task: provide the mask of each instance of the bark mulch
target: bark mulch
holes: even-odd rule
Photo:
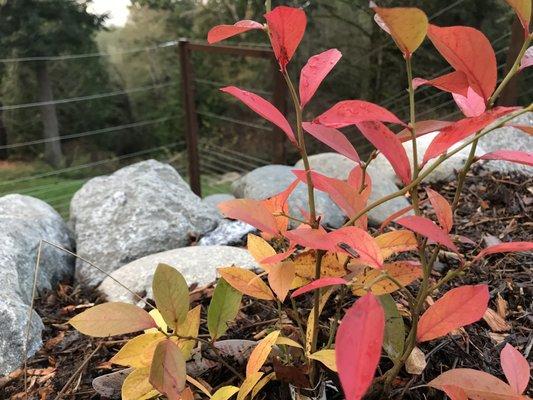
[[[531,254],[510,254],[491,256],[477,264],[463,276],[452,282],[443,291],[462,284],[487,283],[490,288],[492,317],[466,327],[455,335],[428,342],[420,346],[429,364],[420,375],[412,375],[402,372],[395,385],[393,396],[411,399],[444,399],[445,395],[423,386],[443,371],[459,367],[480,369],[505,380],[500,367],[499,352],[507,342],[518,348],[530,361],[533,344],[533,318],[531,313],[533,282]],[[93,378],[119,369],[108,361],[128,338],[92,339],[79,334],[66,323],[69,318],[86,308],[102,301],[98,294],[64,282],[54,292],[44,293],[36,302],[36,309],[45,324],[44,347],[28,361],[27,388],[30,399],[101,399],[91,386]],[[483,247],[500,242],[532,240],[533,179],[516,174],[488,173],[479,167],[468,176],[463,192],[463,199],[455,218],[456,233],[472,240],[475,244],[461,243],[461,250],[469,257]],[[228,332],[228,338],[257,340],[265,336],[267,328],[278,321],[278,311],[268,302],[252,301],[245,297],[237,321]],[[0,399],[25,399],[24,373],[20,369],[0,379]],[[201,378],[215,388],[225,384],[238,384],[229,371],[221,369],[217,371],[210,371]],[[213,287],[193,288],[192,305],[202,304],[204,318]],[[444,253],[437,263],[434,279],[444,275],[449,268],[457,265],[453,255]],[[280,390],[284,385],[270,384],[270,388],[257,398],[281,399],[286,398],[286,390]],[[451,200],[455,189],[455,182],[432,187]],[[295,335],[294,312],[288,312],[284,335]],[[335,309],[335,300],[330,300],[320,323],[326,326]],[[343,398],[334,389],[328,390],[328,399]],[[386,369],[391,363],[383,357],[380,368]],[[303,307],[310,306],[311,301],[303,301]],[[350,299],[342,307],[348,307],[354,299]],[[403,300],[395,295],[400,306]],[[244,366],[235,366],[243,372]],[[202,334],[207,335],[204,324]],[[307,315],[309,309],[301,310]],[[290,376],[295,371],[286,371]]]

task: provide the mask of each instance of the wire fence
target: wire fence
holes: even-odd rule
[[[15,192],[21,194],[39,197],[47,202],[63,214],[67,214],[72,194],[89,180],[96,176],[113,172],[117,169],[141,160],[152,158],[171,163],[182,176],[187,177],[186,141],[175,140],[164,144],[63,168],[32,172],[7,179],[0,178],[0,196]],[[203,136],[198,143],[199,169],[209,188],[206,194],[223,192],[228,190],[227,180],[219,179],[230,173],[243,174],[254,169],[271,163],[268,159],[247,154],[229,146],[221,145]],[[84,138],[109,137],[130,132],[135,129],[153,127],[184,119],[184,110],[177,109],[167,115],[158,118],[146,119],[79,132],[66,133],[56,137],[35,139],[0,145],[0,151],[34,148],[54,142],[62,142]],[[100,93],[87,94],[48,101],[38,101],[0,106],[0,111],[7,111],[36,108],[45,106],[85,102],[135,94],[147,96],[150,92],[162,89],[169,90],[179,94],[180,80],[168,80],[147,85]],[[91,58],[142,54],[165,49],[178,48],[179,41],[175,39],[145,47],[117,50],[117,51],[0,59],[0,63],[50,62],[68,60],[81,60]],[[424,94],[423,98],[417,102],[417,118],[422,119],[438,114],[443,110],[449,110],[454,103],[453,99],[444,100],[450,94],[440,91],[430,94],[426,94],[431,88],[424,86],[417,91],[417,95]],[[199,109],[194,116],[205,123],[229,124],[256,131],[272,132],[272,127],[260,119],[247,121],[231,116]],[[400,115],[405,112],[408,95],[403,92],[386,100],[381,105]],[[225,83],[196,76],[193,80],[196,85],[218,90]],[[498,45],[497,56],[505,53],[509,47],[501,44],[511,35],[507,33],[500,36],[492,45]],[[461,4],[464,0],[456,0],[429,17],[431,20],[448,10]],[[245,89],[267,97],[274,96],[272,91],[240,86]],[[455,118],[461,113],[458,109],[444,115],[441,119]],[[434,75],[436,77],[451,71],[452,67],[446,67]],[[383,45],[376,48],[364,56],[369,57],[387,45]],[[425,109],[424,104],[433,104],[442,99],[439,104]],[[253,48],[262,49],[266,47],[253,43]],[[231,45],[246,46],[251,44],[244,42]],[[504,69],[504,64],[500,64],[497,71]],[[533,90],[529,90],[523,94],[528,96]]]

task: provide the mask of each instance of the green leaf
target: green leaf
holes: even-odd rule
[[[90,308],[72,318],[69,322],[73,327],[83,334],[95,337],[105,337],[136,332],[156,327],[156,323],[148,313],[141,308],[131,304],[117,302],[101,304]]]
[[[154,296],[157,308],[160,312],[168,326],[175,332],[177,327],[186,320],[189,309],[189,293],[187,284],[181,273],[174,268],[168,265],[160,263],[155,272],[152,285]]]
[[[209,332],[213,340],[215,340],[223,335],[226,331],[228,327],[228,322],[234,320],[238,313],[242,297],[242,294],[236,290],[223,279],[221,278],[218,282],[213,294],[207,313],[207,323]]]
[[[150,371],[149,381],[153,387],[166,396],[170,400],[179,400],[181,392],[185,389],[186,381],[186,362],[181,352],[175,343],[170,340],[164,340],[158,344],[155,350]]]
[[[402,354],[404,349],[405,335],[405,328],[403,319],[399,313],[398,309],[394,300],[390,294],[384,294],[386,295],[377,296],[385,312],[385,327],[383,344],[383,348],[390,358],[394,360]]]

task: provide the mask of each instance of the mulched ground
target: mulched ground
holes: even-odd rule
[[[490,326],[485,320],[469,326],[459,335],[425,343],[421,347],[428,361],[428,365],[421,375],[402,374],[396,383],[393,396],[411,399],[444,399],[443,394],[428,389],[424,384],[446,370],[456,367],[481,369],[505,380],[499,364],[499,352],[506,342],[511,343],[531,360],[533,341],[533,325],[531,309],[533,285],[533,256],[524,254],[493,255],[477,264],[465,276],[454,281],[451,285],[488,283],[491,290],[490,306],[496,315]],[[92,339],[79,334],[66,324],[67,319],[86,308],[103,300],[97,294],[63,283],[55,292],[45,294],[37,300],[36,307],[46,326],[44,334],[45,347],[28,361],[27,382],[29,399],[101,399],[90,386],[93,378],[118,369],[107,361],[128,338]],[[532,240],[533,179],[521,176],[489,173],[479,168],[467,178],[462,203],[456,215],[456,232],[473,240],[476,244],[462,244],[462,250],[467,254],[476,253],[479,248],[502,241]],[[267,327],[277,321],[277,312],[270,303],[245,300],[237,321],[228,334],[229,338],[258,339],[265,335]],[[0,399],[25,399],[23,372],[18,370],[7,377],[0,378]],[[232,375],[225,370],[208,372],[209,382],[213,387],[234,383]],[[258,398],[282,399],[287,398],[285,385],[274,384]],[[201,303],[207,307],[213,287],[195,289],[192,298],[193,305]],[[435,277],[445,274],[448,268],[455,263],[451,256],[444,254],[439,260]],[[451,199],[455,190],[454,182],[434,189]],[[323,315],[322,322],[325,326],[334,311],[335,302],[331,300]],[[340,394],[328,389],[328,399],[343,398]],[[384,358],[380,368],[386,369],[390,362]],[[292,335],[289,325],[284,334]],[[353,299],[342,306],[348,307]],[[295,317],[290,311],[288,318]]]

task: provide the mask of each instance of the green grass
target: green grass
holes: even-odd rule
[[[29,163],[15,162],[8,163],[0,163],[0,197],[10,193],[17,193],[35,197],[40,199],[51,205],[67,220],[69,216],[69,208],[71,199],[76,191],[80,189],[86,181],[92,177],[108,173],[110,171],[94,170],[90,170],[84,171],[84,176],[79,173],[69,175],[65,174],[61,176],[56,175],[29,179],[27,178],[53,171],[50,167],[45,164],[38,162]],[[209,176],[202,176],[202,191],[203,197],[213,194],[220,193],[231,193],[231,183],[217,183],[216,180]]]

